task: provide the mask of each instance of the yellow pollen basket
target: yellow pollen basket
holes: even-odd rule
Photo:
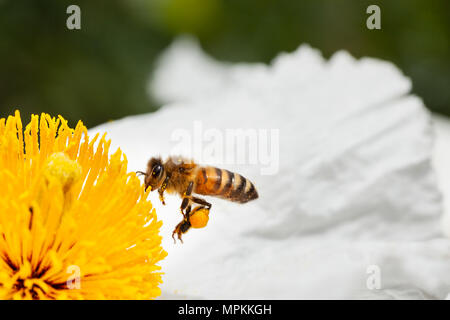
[[[189,218],[192,227],[195,228],[204,228],[207,224],[209,220],[209,209],[203,208],[198,210]]]

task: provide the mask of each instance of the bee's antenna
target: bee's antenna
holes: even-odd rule
[[[147,174],[144,172],[140,171],[136,171],[136,174],[142,175],[146,176]]]

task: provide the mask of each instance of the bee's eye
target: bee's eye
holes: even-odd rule
[[[152,176],[158,176],[161,172],[162,168],[161,165],[158,165],[154,167],[152,172]]]

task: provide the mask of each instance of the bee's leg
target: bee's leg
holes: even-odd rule
[[[198,206],[193,209],[187,217],[187,221],[189,222],[190,225],[190,218],[198,211],[202,210],[206,210],[208,215],[211,208],[211,204],[203,199],[196,197],[191,197],[191,201],[194,203],[198,204]],[[205,223],[204,223],[203,227],[206,226],[207,222],[208,222],[208,218],[207,218]],[[201,228],[201,226],[197,225],[196,228]]]
[[[162,204],[165,205],[164,192],[165,191],[160,189],[158,190],[159,196],[159,198]]]
[[[161,201],[163,205],[165,205],[164,194],[165,189],[167,188],[167,184],[171,176],[167,175],[163,183],[159,189],[158,190],[160,201]]]
[[[184,212],[184,211],[188,206],[190,202],[191,196],[193,189],[193,182],[190,182],[187,189],[184,193],[183,195],[183,199],[180,208],[181,212],[185,218],[186,220],[187,216]]]
[[[172,234],[172,238],[173,238],[175,242],[175,235],[176,233],[178,238],[182,243],[182,234],[186,233],[191,227],[190,216],[199,210],[205,208],[208,210],[211,208],[211,204],[206,201],[202,199],[197,197],[191,196],[193,189],[193,182],[190,182],[186,191],[183,195],[182,203],[180,209],[184,217],[182,221],[176,226]],[[191,202],[198,204],[200,205],[195,208],[191,213]]]
[[[198,204],[205,206],[208,210],[210,209],[212,205],[208,202],[203,199],[196,197],[191,197],[191,201]]]
[[[177,234],[179,240],[182,242],[182,234],[187,232],[190,229],[191,225],[189,219],[191,208],[190,202],[191,196],[193,189],[193,182],[190,182],[187,189],[184,193],[183,195],[183,199],[180,208],[180,210],[183,216],[183,220],[176,226],[172,234],[172,238],[173,238],[175,242],[175,234]]]
[[[183,244],[182,235],[183,234],[185,233],[190,229],[191,225],[189,219],[184,218],[175,228],[172,234],[172,238],[174,239],[174,243],[176,243],[175,236],[176,233],[178,238]],[[191,206],[189,205],[186,209],[186,216],[189,217],[189,215],[191,210]]]

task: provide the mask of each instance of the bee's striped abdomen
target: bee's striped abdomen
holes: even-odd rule
[[[195,193],[205,195],[215,196],[236,202],[243,203],[258,198],[258,194],[252,182],[239,174],[226,170],[213,167],[200,167],[197,173],[196,182]]]

